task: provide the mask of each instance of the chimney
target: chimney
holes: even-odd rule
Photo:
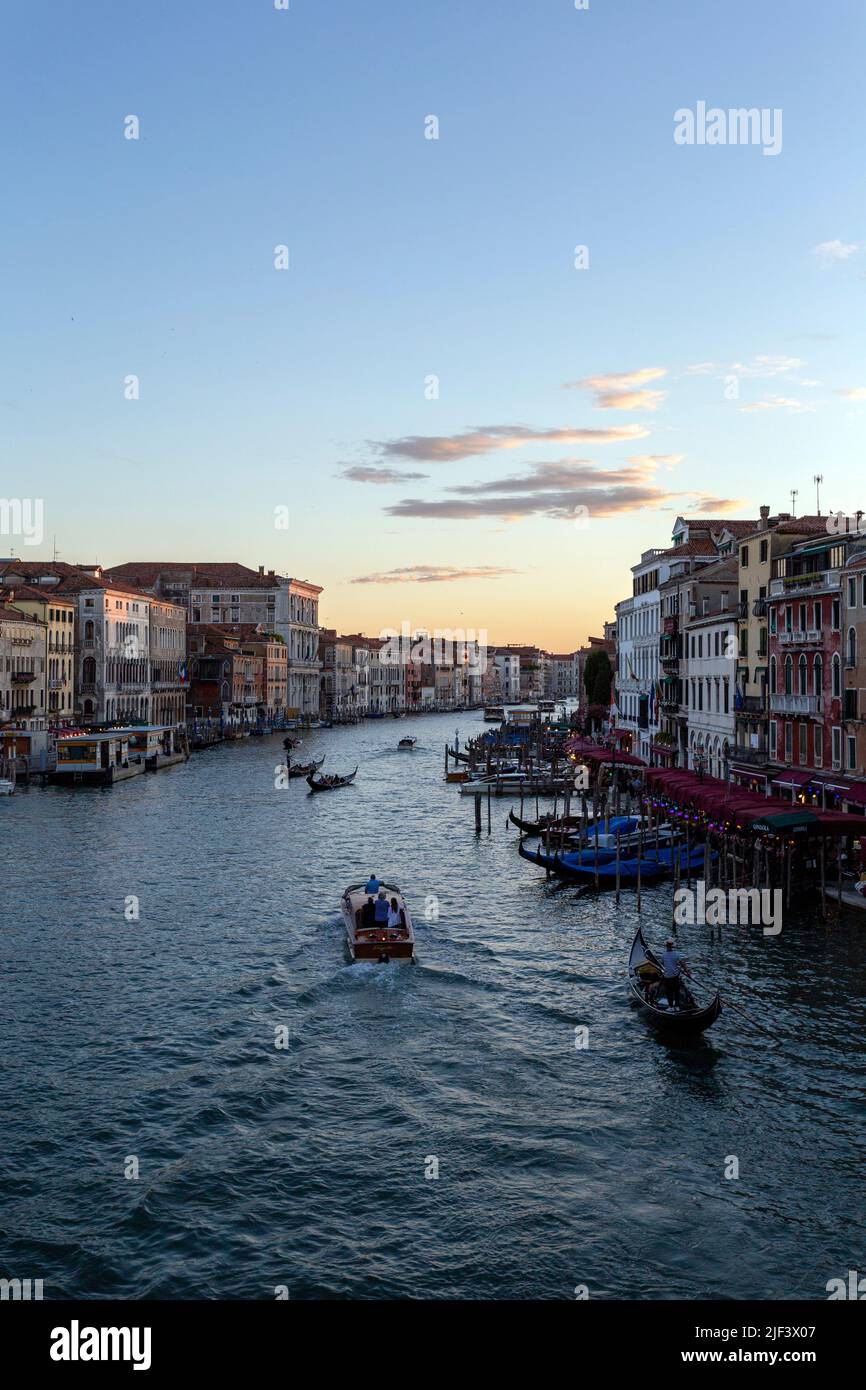
[[[762,505],[760,508],[760,518],[759,529],[763,530],[767,529],[770,512],[770,509],[768,505]]]
[[[260,576],[264,576],[264,567],[265,566],[261,565],[258,568],[258,572]]]

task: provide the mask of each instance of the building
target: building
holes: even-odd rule
[[[683,629],[682,677],[684,701],[688,714],[688,767],[724,780],[728,779],[735,726],[734,713],[737,658],[737,597],[738,562],[735,554],[725,559],[704,567],[694,576]]]
[[[186,643],[186,611],[180,604],[154,598],[150,601],[149,622],[149,643],[151,691],[150,722],[155,725],[178,727],[185,725],[187,712],[188,678]]]
[[[659,690],[659,636],[661,625],[661,604],[659,588],[669,577],[664,549],[654,548],[644,552],[638,564],[632,567],[632,596],[616,605],[617,644],[618,710],[617,730],[621,746],[649,763],[651,759],[651,747],[660,729]]]
[[[521,658],[520,653],[507,647],[495,647],[492,652],[492,665],[498,674],[499,691],[497,697],[490,703],[517,704],[521,700]]]
[[[260,566],[257,571],[233,562],[140,562],[125,563],[112,569],[112,576],[166,599],[186,606],[189,625],[226,625],[259,626],[282,637],[287,649],[287,713],[294,716],[317,717],[320,703],[321,661],[319,655],[319,597],[323,588],[308,581],[284,576]]]
[[[0,752],[3,758],[15,762],[23,758],[30,767],[46,754],[48,742],[45,678],[46,666],[47,628],[37,617],[0,600]]]
[[[769,751],[773,790],[825,805],[837,805],[843,769],[843,694],[842,577],[851,543],[848,538],[829,536],[825,525],[823,532],[797,544],[774,561],[768,603],[769,665]]]
[[[75,604],[71,598],[64,598],[44,588],[17,582],[11,576],[0,595],[3,602],[34,617],[44,625],[46,630],[46,642],[45,705],[48,727],[55,730],[73,723],[75,707]]]
[[[859,785],[851,784],[845,800],[861,813],[866,803],[866,693],[866,545],[861,541],[850,547],[842,577],[843,613],[843,763],[847,777],[859,780]]]

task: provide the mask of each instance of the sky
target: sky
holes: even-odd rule
[[[611,617],[643,549],[667,544],[675,516],[757,516],[759,506],[813,513],[819,473],[822,510],[862,510],[866,411],[864,141],[861,116],[866,9],[860,0],[731,0],[721,5],[682,0],[471,0],[288,0],[152,0],[19,3],[5,7],[0,105],[3,190],[0,406],[3,498],[41,500],[44,536],[0,535],[0,552],[79,562],[234,560],[321,583],[321,621],[342,631],[442,627],[570,651]],[[766,111],[764,135],[744,144],[725,113],[738,107]],[[700,102],[710,113],[707,141],[698,144]]]

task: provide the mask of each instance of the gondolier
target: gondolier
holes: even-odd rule
[[[672,938],[668,938],[665,943],[665,949],[660,956],[663,974],[663,988],[670,1007],[680,1007],[680,977],[683,973],[688,974],[684,958],[680,952],[674,949],[674,942]]]

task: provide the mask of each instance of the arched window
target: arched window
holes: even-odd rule
[[[94,624],[93,620],[87,620],[85,623],[85,629],[84,636],[85,640],[93,640],[94,636]]]
[[[793,693],[793,667],[792,658],[789,654],[785,660],[785,694],[789,695]]]
[[[832,694],[833,698],[841,698],[841,662],[839,654],[837,653],[833,655],[832,674]]]
[[[823,660],[820,654],[816,654],[814,659],[813,672],[813,693],[820,698],[823,692]]]
[[[856,632],[853,626],[849,628],[847,636],[847,657],[846,664],[850,667],[855,667],[857,663],[857,645]]]
[[[82,677],[84,685],[91,685],[96,683],[96,663],[94,657],[86,657],[82,664]]]
[[[807,668],[807,660],[805,654],[801,654],[799,660],[798,666],[799,670],[799,682],[798,689],[800,695],[807,695],[807,681],[808,677]]]
[[[777,664],[775,655],[773,655],[770,660],[770,693],[774,695],[777,691],[776,674],[776,668]]]

